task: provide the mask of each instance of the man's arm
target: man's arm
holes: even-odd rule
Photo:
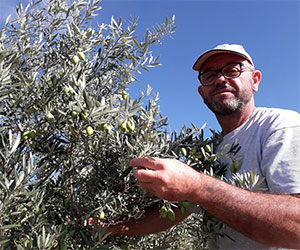
[[[281,195],[257,193],[241,189],[212,177],[197,172],[185,164],[175,160],[165,159],[155,159],[155,161],[145,158],[138,158],[132,160],[130,164],[133,167],[143,167],[150,170],[136,169],[134,172],[135,177],[139,180],[140,186],[148,190],[153,194],[163,199],[175,201],[186,200],[194,202],[231,227],[250,238],[264,244],[278,247],[300,249],[300,201],[298,197],[290,195]]]
[[[175,213],[175,219],[176,220],[172,221],[167,218],[161,218],[158,206],[153,206],[148,208],[145,212],[145,214],[142,218],[137,220],[131,219],[128,221],[126,220],[106,225],[107,226],[106,233],[110,233],[114,235],[119,235],[136,236],[147,235],[161,232],[166,230],[179,223],[189,216],[190,213],[186,212],[186,214],[182,215],[179,209],[172,208]]]
[[[194,194],[194,202],[200,204],[203,208],[228,225],[246,236],[266,245],[287,248],[296,248],[300,249],[300,202],[299,198],[288,195],[280,195],[256,193],[241,189],[207,176],[202,175],[203,188]]]

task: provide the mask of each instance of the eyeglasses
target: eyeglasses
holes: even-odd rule
[[[247,71],[251,71],[253,70],[249,68],[248,70],[242,70],[242,66],[243,67],[246,65],[244,63],[240,62],[235,62],[226,65],[223,67],[217,70],[208,70],[198,75],[198,78],[200,82],[203,86],[209,86],[215,83],[216,79],[217,79],[218,73],[221,73],[224,78],[228,79],[232,79],[236,78],[240,76],[242,72]]]

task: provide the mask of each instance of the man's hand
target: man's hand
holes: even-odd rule
[[[187,165],[177,160],[171,159],[162,159],[156,158],[152,160],[148,158],[144,157],[142,158],[136,158],[131,160],[129,165],[136,168],[134,171],[134,175],[137,179],[141,187],[142,188],[147,190],[154,195],[162,199],[173,201],[189,200],[190,196],[193,194],[195,189],[199,188],[201,183],[200,179],[202,175]]]

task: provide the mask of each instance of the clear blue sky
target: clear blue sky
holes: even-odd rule
[[[290,109],[300,112],[300,48],[300,31],[299,26],[300,2],[293,0],[272,1],[256,0],[247,1],[243,0],[236,1],[220,0],[210,1],[195,0],[191,1],[185,0],[134,0],[103,0],[101,4],[102,8],[96,22],[110,22],[111,15],[117,19],[122,16],[124,22],[129,19],[130,15],[139,17],[137,34],[144,34],[146,28],[150,28],[155,24],[164,22],[164,17],[175,15],[177,28],[172,39],[165,39],[162,45],[152,47],[153,55],[160,55],[161,66],[154,68],[149,72],[142,71],[142,75],[137,77],[142,81],[133,85],[130,91],[133,95],[150,84],[155,92],[159,92],[162,115],[168,116],[171,130],[179,130],[185,123],[188,127],[192,122],[200,127],[207,122],[207,128],[221,130],[215,118],[203,103],[197,91],[198,81],[196,72],[191,69],[194,62],[202,52],[222,43],[235,43],[242,44],[251,55],[257,69],[261,70],[263,75],[259,90],[255,95],[256,106],[275,107]],[[3,21],[9,12],[13,10],[18,1],[14,0],[0,0],[0,14]],[[206,136],[210,135],[207,131]]]

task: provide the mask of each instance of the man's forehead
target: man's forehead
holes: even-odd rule
[[[237,55],[229,53],[219,53],[208,58],[204,63],[201,71],[206,69],[209,68],[218,68],[223,66],[231,62],[240,62],[247,61],[244,57]]]

